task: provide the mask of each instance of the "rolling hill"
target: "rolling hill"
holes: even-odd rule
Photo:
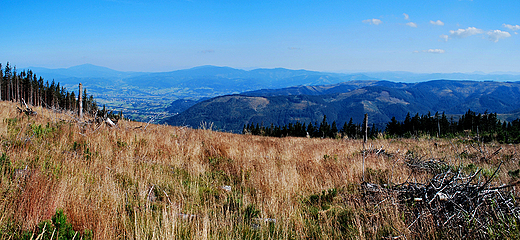
[[[408,88],[414,86],[427,92],[426,88],[440,88],[429,83],[421,87],[418,83],[408,83],[435,79],[463,79],[505,81],[515,81],[520,79],[520,75],[511,73],[483,74],[465,74],[461,73],[443,74],[420,74],[399,72],[354,73],[350,74],[332,73],[302,70],[292,70],[284,68],[244,70],[227,67],[205,66],[167,72],[125,72],[88,64],[66,68],[57,69],[35,68],[30,68],[36,73],[49,81],[55,80],[65,87],[70,90],[77,89],[77,84],[81,82],[87,90],[91,94],[98,100],[100,104],[124,113],[126,117],[140,121],[148,121],[149,117],[158,115],[171,116],[204,99],[225,95],[244,93],[248,96],[318,95],[336,94],[348,92],[362,87],[379,86],[394,88]],[[513,94],[504,89],[498,91],[502,95],[488,95],[484,98],[478,98],[478,102],[469,102],[457,105],[459,113],[469,106],[479,106],[481,101],[487,102],[486,106],[497,100],[503,102],[508,100],[503,98]],[[497,103],[496,107],[501,111],[506,111],[508,104]],[[460,96],[454,94],[454,99],[459,101]],[[390,81],[378,81],[384,79]],[[407,83],[396,83],[396,81]]]
[[[172,102],[177,100],[186,101],[198,101],[202,99],[254,90],[283,88],[300,85],[318,85],[333,84],[353,80],[366,80],[371,78],[361,74],[346,74],[330,73],[302,70],[293,70],[281,68],[269,69],[255,69],[249,71],[227,67],[205,66],[167,72],[148,73],[140,72],[123,72],[89,64],[85,64],[68,68],[56,69],[30,68],[49,81],[56,80],[68,89],[77,89],[77,84],[81,82],[88,91],[103,105],[107,105],[108,108],[124,112],[125,116],[135,120],[148,121],[148,117],[158,114],[176,114],[180,109],[172,106]],[[175,102],[174,105],[181,102]]]
[[[368,112],[370,123],[383,124],[389,121],[394,116],[399,120],[403,120],[408,112],[423,114],[441,112],[448,114],[462,114],[469,109],[478,112],[493,112],[504,114],[520,109],[520,83],[437,80],[417,83],[396,83],[384,81],[356,81],[332,85],[316,86],[304,86],[273,90],[263,90],[234,95],[227,95],[200,102],[180,114],[165,119],[164,123],[175,125],[185,125],[197,128],[203,123],[213,123],[215,128],[226,131],[239,132],[245,124],[256,123],[282,125],[297,121],[308,123],[320,122],[325,114],[330,122],[335,121],[340,126],[351,118],[356,122],[361,122],[364,114]]]

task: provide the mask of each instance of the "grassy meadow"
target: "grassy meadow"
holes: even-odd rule
[[[80,122],[72,112],[58,112],[35,107],[38,116],[27,116],[17,111],[14,103],[0,101],[0,192],[0,239],[54,239],[65,234],[42,223],[49,223],[59,210],[63,211],[76,239],[383,239],[444,239],[448,230],[424,221],[415,223],[403,206],[390,198],[369,197],[361,188],[362,180],[384,186],[410,181],[427,182],[432,173],[412,171],[404,162],[411,156],[424,159],[440,159],[453,166],[471,169],[482,168],[482,179],[491,174],[500,162],[504,162],[492,184],[497,185],[516,180],[515,170],[520,169],[516,145],[480,144],[464,139],[377,139],[368,141],[365,168],[363,172],[363,140],[343,139],[274,138],[247,135],[239,135],[213,131],[209,129],[194,129],[120,120],[115,129],[102,124]]]

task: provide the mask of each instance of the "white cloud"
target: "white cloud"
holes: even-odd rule
[[[466,29],[459,29],[455,31],[454,30],[450,30],[450,34],[452,37],[463,38],[478,34],[482,34],[484,32],[482,29],[478,29],[474,27],[469,27]]]
[[[439,54],[445,53],[445,50],[441,49],[427,49],[429,50],[425,50],[424,52],[431,53],[441,53]]]
[[[405,13],[403,13],[405,21],[406,20],[410,19],[409,18],[409,15]]]
[[[503,31],[499,30],[491,30],[486,33],[491,41],[497,42],[501,39],[511,37],[511,34],[508,32]]]
[[[501,39],[511,37],[511,35],[509,32],[498,30],[492,30],[485,32],[481,29],[478,29],[474,27],[469,27],[465,29],[451,30],[450,31],[450,36],[452,37],[463,38],[479,34],[486,34],[492,42],[497,42]],[[439,36],[447,41],[448,37],[444,35]],[[504,26],[509,28],[508,26],[504,25]],[[514,26],[510,26],[513,27],[514,29]]]
[[[520,25],[513,25],[507,24],[503,24],[503,27],[505,27],[513,31],[515,31],[520,30]]]
[[[449,36],[447,35],[441,34],[443,35],[438,36],[441,38],[445,41],[447,42],[449,38]]]
[[[439,20],[435,21],[430,20],[430,23],[433,25],[443,26],[445,24],[443,22]]]
[[[426,50],[418,51],[417,50],[413,52],[416,53],[421,53],[419,52],[427,53],[431,53],[440,54],[445,53],[445,50],[441,49],[430,49]]]
[[[417,28],[417,24],[412,22],[408,22],[407,24],[406,22],[406,25],[412,27]]]
[[[374,25],[378,25],[384,23],[379,19],[369,19],[361,21],[364,23],[368,23],[372,25],[372,24]]]

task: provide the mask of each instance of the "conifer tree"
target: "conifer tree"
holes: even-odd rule
[[[11,73],[12,75],[10,64],[9,66],[9,62],[8,61],[4,70],[4,76],[3,76],[6,87],[6,96],[5,100],[10,101],[10,89]]]
[[[330,133],[329,131],[329,136],[330,138],[334,138],[335,136],[338,132],[337,126],[336,125],[336,121],[333,121],[333,122],[331,126]]]
[[[396,120],[395,115],[387,125],[385,130],[388,135],[393,136],[399,136],[402,134],[401,131],[401,124]]]
[[[348,127],[347,134],[349,138],[357,138],[357,128],[355,124],[354,125],[353,120],[351,117],[348,124]]]
[[[16,67],[14,67],[13,75],[14,79],[14,84],[15,88],[13,90],[13,94],[15,94],[15,100],[16,102],[20,101],[20,88],[19,84],[20,80],[19,76],[17,74]]]
[[[3,72],[2,65],[0,62],[0,101],[3,100],[2,95],[2,83],[4,82],[3,79]]]
[[[326,120],[326,116],[325,114],[322,122],[319,127],[319,133],[321,136],[319,137],[325,137],[329,136],[330,127],[327,122]]]

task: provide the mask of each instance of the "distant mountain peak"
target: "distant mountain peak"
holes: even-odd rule
[[[235,69],[230,67],[225,66],[221,66],[209,65],[200,65],[202,66],[198,66],[190,68],[191,69]]]
[[[100,67],[105,68],[107,67],[98,66],[93,64],[87,63],[83,64],[82,64],[74,66],[69,67],[69,68],[82,67]]]
[[[107,67],[105,67],[94,65],[89,63],[85,63],[87,64],[84,64],[73,66],[65,69],[70,70],[79,70],[94,71],[113,72],[119,72],[119,71],[111,69]]]

